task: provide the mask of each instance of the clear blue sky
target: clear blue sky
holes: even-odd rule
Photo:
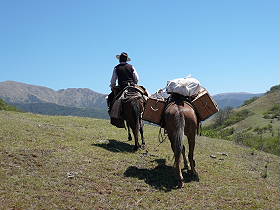
[[[132,59],[130,63],[134,65],[140,76],[140,83],[146,87],[152,93],[165,86],[167,80],[184,77],[190,74],[196,78],[213,94],[228,92],[245,92],[258,93],[267,91],[270,87],[279,83],[279,0],[183,0],[179,1],[155,0],[52,0],[0,0],[0,81],[12,80],[37,85],[46,86],[56,90],[73,87],[85,87],[101,93],[110,93],[109,84],[113,68],[118,62],[115,56],[123,51],[127,52]]]

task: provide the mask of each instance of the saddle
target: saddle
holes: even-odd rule
[[[127,103],[136,98],[145,102],[147,97],[147,92],[144,90],[147,90],[143,87],[134,85],[135,86],[126,86],[125,88],[118,90],[119,92],[116,93],[114,98],[112,102],[112,106],[110,111],[109,113],[111,120],[111,124],[114,125],[119,128],[125,128],[124,120],[122,116],[123,111],[122,106],[123,104]]]
[[[118,87],[116,87],[116,93],[114,99],[115,100],[119,99],[123,94],[124,92],[125,94],[125,98],[134,97],[132,96],[138,95],[140,95],[136,93],[140,93],[141,95],[142,96],[146,98],[147,96],[148,98],[148,93],[146,89],[142,86],[134,85],[133,86],[129,85],[129,86],[124,87],[126,88],[121,89]]]

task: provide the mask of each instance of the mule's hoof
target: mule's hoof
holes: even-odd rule
[[[144,145],[143,143],[141,146],[141,149],[145,149],[146,147],[145,143]]]

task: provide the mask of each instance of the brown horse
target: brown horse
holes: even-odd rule
[[[164,112],[165,128],[167,132],[175,158],[174,166],[176,167],[176,171],[178,175],[179,179],[179,187],[183,187],[184,183],[183,182],[183,178],[180,164],[181,162],[181,158],[183,155],[184,165],[184,169],[188,170],[192,178],[198,179],[197,171],[196,173],[195,168],[195,162],[193,157],[194,155],[195,142],[195,138],[198,126],[198,120],[194,110],[191,105],[187,103],[180,99],[174,99]],[[183,141],[184,135],[186,135],[188,139],[189,151],[188,155],[188,159],[190,164],[190,172],[188,169],[188,164],[185,152],[185,147]]]
[[[132,87],[128,87],[125,91],[126,91],[124,95],[125,97],[126,98],[122,100],[122,109],[123,111],[122,116],[126,123],[128,131],[128,140],[132,140],[132,139],[130,132],[130,128],[131,128],[134,136],[135,143],[134,150],[138,150],[141,146],[140,146],[138,138],[139,138],[139,131],[141,136],[142,141],[142,147],[146,147],[145,146],[145,141],[143,133],[143,127],[142,114],[144,110],[144,105],[145,101],[142,94],[141,94],[137,88]]]

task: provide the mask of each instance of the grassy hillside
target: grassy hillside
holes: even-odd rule
[[[216,137],[230,140],[269,152],[280,155],[279,135],[280,125],[280,101],[279,103],[280,94],[279,85],[273,87],[263,96],[246,101],[243,106],[232,110],[228,109],[221,110],[216,116],[209,121],[205,123],[203,134],[207,136]]]
[[[279,157],[274,155],[239,146],[229,141],[198,137],[195,151],[196,167],[200,178],[200,182],[190,182],[185,174],[186,181],[185,188],[177,189],[174,171],[172,167],[173,157],[168,140],[158,147],[158,127],[145,126],[147,149],[133,153],[133,142],[128,142],[126,131],[122,129],[118,129],[110,125],[108,120],[103,120],[88,118],[36,115],[34,114],[0,111],[0,181],[0,205],[2,209],[279,209]]]

